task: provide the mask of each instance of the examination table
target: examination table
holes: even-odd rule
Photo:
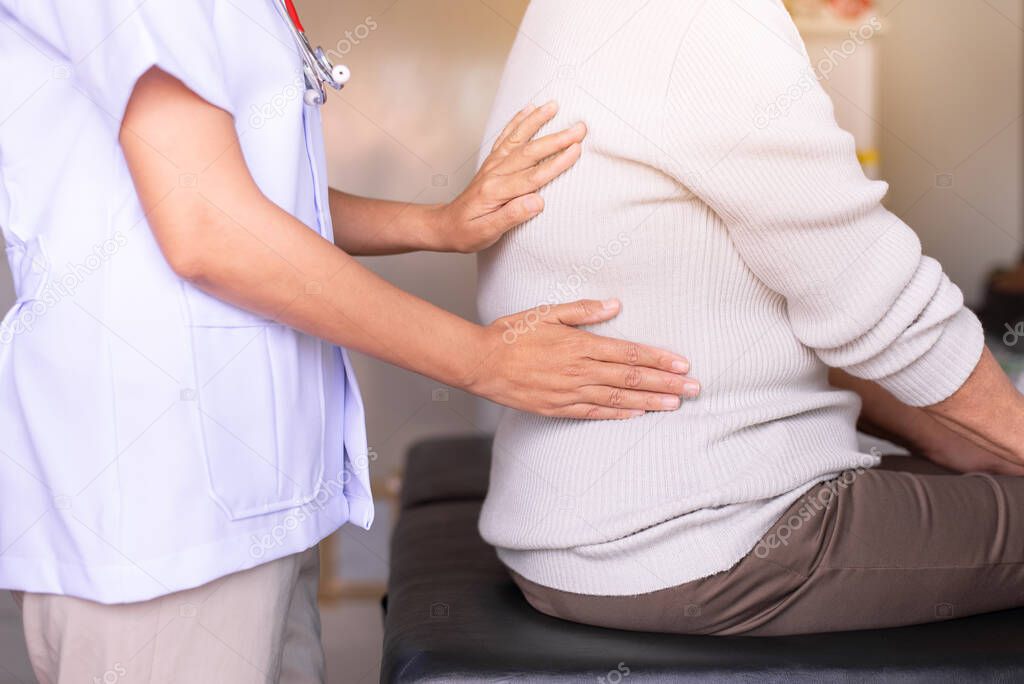
[[[794,637],[752,638],[662,635],[609,630],[560,621],[534,611],[522,597],[494,553],[477,533],[477,520],[488,480],[491,440],[485,436],[433,440],[415,445],[410,452],[402,492],[402,510],[392,541],[391,571],[385,614],[382,682],[511,682],[595,682],[604,684],[671,682],[1024,682],[1024,609],[906,628]]]

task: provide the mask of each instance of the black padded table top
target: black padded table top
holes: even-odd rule
[[[382,674],[382,682],[637,682],[942,682],[1024,682],[1024,609],[907,628],[794,637],[754,638],[663,635],[601,629],[560,621],[535,612],[523,599],[493,552],[478,536],[476,525],[487,476],[490,446],[488,438],[465,438],[424,442],[410,452],[403,495],[403,510],[393,540]]]

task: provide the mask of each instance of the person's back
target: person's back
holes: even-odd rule
[[[578,594],[630,595],[659,590],[726,570],[742,558],[777,519],[812,485],[879,461],[858,451],[854,424],[860,404],[855,394],[829,387],[826,362],[890,381],[889,389],[911,404],[936,404],[964,382],[981,352],[981,330],[935,262],[924,257],[912,232],[877,204],[887,189],[862,177],[851,138],[834,126],[828,101],[820,90],[808,89],[776,120],[768,107],[792,84],[807,78],[805,52],[781,2],[719,3],[660,0],[648,2],[533,0],[510,57],[494,109],[494,124],[523,99],[559,101],[557,124],[583,119],[590,131],[582,162],[543,192],[547,210],[481,255],[479,308],[485,321],[532,306],[582,297],[620,297],[622,314],[594,331],[686,352],[703,387],[701,397],[672,412],[625,421],[582,423],[505,411],[496,436],[491,486],[481,519],[481,532],[509,567],[532,582]],[[804,157],[791,155],[785,146],[805,135]],[[754,51],[764,51],[764,74],[748,72],[759,69]],[[950,349],[967,350],[961,359],[949,361]],[[508,343],[530,330],[509,330]],[[942,381],[928,379],[942,363]]]

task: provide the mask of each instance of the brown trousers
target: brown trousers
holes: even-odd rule
[[[918,458],[888,457],[879,469],[848,471],[835,480],[815,486],[780,519],[753,550],[730,570],[660,591],[634,596],[588,596],[550,589],[513,575],[529,603],[540,612],[570,621],[618,629],[693,634],[768,636],[890,627],[932,622],[1024,605],[1024,477],[953,474]]]

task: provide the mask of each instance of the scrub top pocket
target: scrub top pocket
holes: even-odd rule
[[[233,520],[300,506],[314,499],[323,479],[325,414],[323,378],[324,345],[320,340],[225,303],[184,284],[192,338],[196,384],[195,394],[211,496]]]

